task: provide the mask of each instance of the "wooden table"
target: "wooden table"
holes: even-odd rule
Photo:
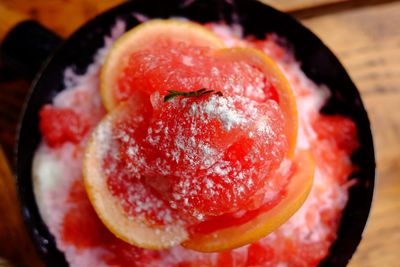
[[[349,266],[354,267],[400,267],[400,260],[396,259],[400,251],[400,1],[376,0],[286,0],[262,0],[292,14],[313,31],[335,52],[346,68],[360,90],[371,119],[375,143],[378,169],[375,196],[372,210],[363,240]],[[4,152],[0,151],[0,255],[31,266],[40,266],[29,242],[18,212],[15,191],[8,165],[11,159],[17,120],[29,83],[20,79],[14,71],[5,68],[0,64],[0,139]],[[97,1],[93,0],[60,0],[48,1],[0,0],[0,4],[10,7],[38,20],[63,36],[67,36],[82,23],[99,12],[117,4],[122,0]]]

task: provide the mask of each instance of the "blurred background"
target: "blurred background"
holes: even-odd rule
[[[263,0],[263,2],[292,15],[318,35],[337,56],[342,62],[360,91],[371,121],[376,151],[377,167],[377,174],[375,194],[371,215],[360,246],[349,266],[354,267],[400,267],[400,261],[397,257],[400,250],[400,1],[387,0]],[[41,266],[23,226],[16,196],[14,182],[11,171],[18,118],[32,78],[24,75],[17,69],[7,65],[1,56],[0,63],[0,266]],[[49,1],[39,0],[0,0],[0,45],[7,31],[20,21],[27,19],[35,19],[63,38],[67,37],[81,25],[101,12],[119,4],[123,0],[53,0]]]

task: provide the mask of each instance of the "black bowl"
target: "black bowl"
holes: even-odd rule
[[[329,255],[319,266],[346,266],[358,246],[369,213],[373,192],[375,172],[374,151],[369,121],[358,91],[341,64],[331,51],[311,32],[291,17],[261,3],[251,0],[236,0],[232,1],[212,0],[191,1],[169,0],[138,0],[128,2],[108,11],[89,22],[69,38],[55,53],[34,82],[30,97],[26,105],[20,126],[16,160],[16,171],[18,191],[25,220],[34,241],[47,266],[67,266],[63,253],[56,248],[55,242],[39,214],[33,193],[31,172],[33,156],[41,138],[38,127],[38,113],[41,106],[51,101],[52,97],[64,88],[63,75],[65,68],[72,66],[76,72],[83,73],[91,62],[96,51],[104,45],[103,40],[118,19],[125,21],[129,29],[140,23],[132,14],[136,12],[152,18],[167,18],[173,16],[185,17],[202,23],[224,21],[229,24],[237,21],[243,26],[245,34],[250,34],[263,39],[266,33],[273,32],[285,38],[293,46],[296,58],[301,62],[301,68],[308,77],[318,84],[325,84],[332,90],[332,96],[321,112],[332,114],[342,114],[351,118],[357,125],[361,145],[352,158],[358,170],[350,177],[357,177],[358,183],[350,189],[349,201],[344,211],[338,232],[338,238],[331,247]]]

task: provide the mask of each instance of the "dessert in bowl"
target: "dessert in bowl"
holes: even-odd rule
[[[243,23],[244,35],[238,35],[228,26],[211,19],[205,21],[207,29],[223,41],[223,48],[213,48],[188,44],[180,40],[178,45],[152,45],[125,57],[134,57],[121,73],[130,78],[141,70],[143,74],[129,81],[119,73],[117,82],[124,91],[106,97],[102,87],[100,95],[98,72],[101,62],[101,52],[95,64],[82,68],[83,75],[75,75],[70,71],[66,73],[66,84],[59,87],[66,89],[55,97],[51,105],[36,107],[44,139],[36,152],[33,168],[36,198],[42,217],[71,266],[91,265],[95,263],[125,266],[145,263],[149,266],[230,266],[276,266],[283,263],[292,266],[315,266],[329,254],[329,248],[334,241],[351,182],[346,179],[358,167],[350,161],[350,154],[366,141],[356,132],[360,130],[357,120],[341,115],[321,115],[320,110],[329,99],[329,89],[325,86],[318,86],[305,77],[288,46],[291,40],[284,46],[276,35],[247,32],[251,24]],[[237,227],[250,224],[261,214],[268,214],[291,196],[293,181],[311,182],[315,167],[314,185],[304,205],[286,224],[276,229],[283,221],[268,227],[249,227],[255,234],[248,234]],[[91,178],[114,172],[115,168],[107,168],[107,162],[128,164],[117,168],[117,173],[106,177],[108,188],[114,197],[124,200],[126,205],[122,205],[128,222],[138,223],[138,216],[152,228],[141,240],[138,234],[116,224],[100,206],[98,199],[107,198],[102,192],[96,199],[97,190],[91,191],[98,183]],[[183,67],[173,68],[187,73],[172,75],[167,84],[163,82],[169,74],[163,70],[151,74],[152,66],[170,66],[177,54]],[[297,115],[292,107],[290,93],[279,81],[281,72],[296,96]],[[119,176],[127,168],[130,176],[140,173],[139,183]],[[296,169],[291,174],[284,166],[287,158]],[[201,133],[197,135],[185,130],[194,124]],[[123,135],[108,125],[119,125],[122,130],[132,134]],[[292,201],[281,209],[286,211],[302,201]],[[122,161],[104,160],[104,155],[116,155],[115,159],[126,158]],[[137,90],[145,80],[154,81],[160,76],[160,80]],[[275,222],[281,211],[261,222]],[[186,231],[170,231],[170,236],[162,234],[172,226]],[[214,79],[207,79],[213,74],[203,75],[210,69],[217,73]],[[102,79],[109,63],[107,58],[101,74]],[[112,105],[122,95],[124,104]],[[267,63],[269,59],[279,66],[277,70]],[[125,139],[139,145],[124,146]],[[307,193],[306,183],[300,183],[300,189]],[[123,35],[109,51],[114,52]],[[363,183],[361,178],[357,177],[356,187]],[[163,237],[158,240],[151,237],[151,233]],[[163,225],[167,227],[154,229],[153,225]],[[224,232],[227,227],[238,231]],[[181,85],[185,79],[193,82]],[[297,120],[299,132],[294,131]],[[211,59],[210,52],[218,55]],[[114,29],[114,38],[118,31],[118,27]],[[110,153],[109,147],[118,149]]]

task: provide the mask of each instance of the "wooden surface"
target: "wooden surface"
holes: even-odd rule
[[[0,40],[3,40],[8,33],[14,26],[23,21],[27,19],[27,16],[26,16],[22,13],[17,12],[11,9],[10,9],[3,5],[0,5],[0,15],[1,13],[0,20]]]
[[[400,1],[361,7],[315,17],[303,20],[304,24],[313,30],[336,54],[341,60],[361,92],[363,100],[369,114],[373,130],[377,162],[377,173],[376,186],[372,211],[363,241],[350,265],[352,267],[396,267],[400,266],[400,260],[397,258],[400,252]]]
[[[400,1],[374,0],[351,1],[339,0],[263,0],[295,15],[321,38],[336,54],[343,63],[361,92],[364,103],[369,113],[374,134],[378,169],[377,174],[377,182],[372,211],[363,240],[349,266],[354,267],[400,267],[400,261],[396,258],[400,250]],[[116,0],[99,1],[91,0],[58,0],[48,1],[0,0],[0,4],[4,4],[39,20],[63,36],[68,36],[72,31],[86,20],[99,12],[122,1]],[[33,256],[25,252],[30,250],[26,243],[15,245],[18,240],[27,240],[19,220],[20,216],[5,159],[0,152],[0,215],[0,256],[7,256],[21,259],[30,266],[38,266],[30,260]],[[28,82],[20,80],[16,72],[6,68],[0,63],[0,140],[8,160],[11,160],[17,118],[28,87]],[[9,231],[19,233],[17,237],[11,235]],[[18,257],[22,251],[25,257]],[[1,205],[4,200],[7,205]]]
[[[0,4],[2,4],[6,7],[19,12],[23,14],[27,14],[28,16],[41,22],[50,29],[65,37],[67,36],[86,21],[104,10],[106,10],[124,1],[122,0],[103,0],[99,1],[93,0],[53,0],[49,1],[39,0],[31,0],[27,1],[21,0],[0,0]]]
[[[350,2],[350,0],[260,0],[260,1],[270,5],[282,11],[287,12],[296,12],[302,10],[306,10],[310,8],[313,8],[325,6],[337,4],[339,3]]]
[[[7,266],[5,261],[2,261],[1,257],[7,258],[11,261],[33,266],[41,266],[40,261],[36,254],[33,246],[31,243],[26,230],[23,224],[22,218],[17,206],[17,198],[14,186],[13,177],[7,160],[0,146],[0,212],[1,216],[0,229],[0,267]]]

